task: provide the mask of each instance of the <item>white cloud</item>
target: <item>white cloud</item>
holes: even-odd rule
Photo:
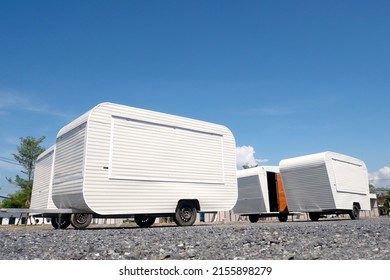
[[[0,115],[7,115],[6,111],[12,109],[12,110],[16,109],[20,110],[33,112],[45,114],[60,117],[65,118],[69,116],[69,112],[64,112],[50,108],[49,106],[43,103],[38,101],[34,101],[30,98],[22,95],[15,92],[0,92]]]
[[[256,159],[255,157],[255,153],[256,153],[253,147],[251,146],[242,146],[236,148],[237,168],[242,170],[242,166],[245,165],[254,166],[258,164],[264,163],[270,161],[267,159]]]
[[[18,104],[19,99],[18,98],[15,94],[5,93],[1,93],[0,91],[0,100],[1,98],[0,105],[0,109],[3,108],[10,107],[10,106],[12,107]]]
[[[390,188],[390,166],[385,166],[377,171],[370,173],[369,174],[369,182],[375,186],[377,188]]]

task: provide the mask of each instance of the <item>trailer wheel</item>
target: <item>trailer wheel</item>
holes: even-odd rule
[[[92,214],[81,213],[77,213],[75,214],[71,214],[70,218],[70,222],[72,226],[76,229],[84,229],[88,227],[91,224],[92,220]]]
[[[147,228],[153,225],[156,219],[156,217],[154,217],[146,215],[135,215],[134,218],[135,222],[139,227],[143,228]]]
[[[282,222],[287,222],[288,218],[288,214],[284,213],[280,213],[278,216],[279,221]]]
[[[51,223],[54,229],[65,229],[70,226],[70,221],[69,217],[61,217],[61,223],[59,226],[59,218],[57,217],[52,217],[51,219]]]
[[[253,215],[249,215],[249,221],[252,223],[257,223],[259,219],[259,216],[254,214]]]
[[[349,215],[352,220],[356,220],[359,219],[360,215],[360,211],[359,207],[355,204],[354,206],[353,204],[353,208],[352,210],[349,214]]]
[[[197,214],[197,210],[193,203],[185,201],[181,201],[183,202],[179,202],[179,203],[174,216],[173,217],[174,222],[179,226],[189,226],[193,225],[196,219]]]
[[[310,220],[313,221],[318,221],[320,217],[320,215],[321,214],[317,213],[310,212],[309,215]]]

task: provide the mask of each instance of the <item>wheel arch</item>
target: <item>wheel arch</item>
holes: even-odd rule
[[[353,202],[352,208],[353,206],[357,206],[360,211],[361,209],[361,207],[359,202]]]
[[[198,199],[180,199],[177,203],[175,211],[176,212],[181,204],[184,202],[190,203],[195,207],[198,212],[200,211],[200,204]]]

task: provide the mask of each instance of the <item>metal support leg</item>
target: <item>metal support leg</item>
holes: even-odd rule
[[[58,220],[58,229],[61,229],[61,219],[62,215],[63,214],[59,213]]]

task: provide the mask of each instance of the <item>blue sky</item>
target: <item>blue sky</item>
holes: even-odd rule
[[[0,159],[11,159],[21,137],[46,135],[45,148],[55,143],[55,136],[59,129],[100,102],[108,101],[223,124],[230,128],[234,134],[240,151],[239,162],[243,159],[269,165],[277,165],[281,159],[329,150],[350,155],[364,160],[370,173],[370,177],[377,186],[390,186],[390,134],[389,130],[390,106],[390,1],[221,1],[36,1],[0,1]],[[0,160],[0,195],[6,195],[18,189],[6,182],[5,177],[14,177],[21,168]]]

